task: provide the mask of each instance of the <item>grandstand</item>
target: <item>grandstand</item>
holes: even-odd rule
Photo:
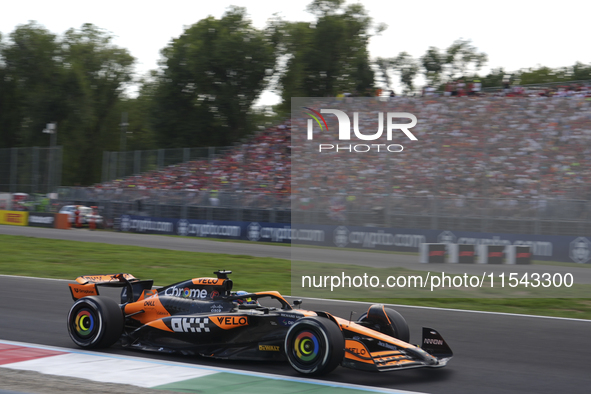
[[[204,213],[190,213],[191,207],[231,210],[216,218],[220,220],[234,220],[252,209],[266,213],[255,220],[271,219],[267,213],[280,211],[282,219],[289,223],[288,207],[313,216],[319,223],[338,223],[345,214],[348,223],[425,228],[462,228],[473,231],[491,230],[530,233],[577,233],[588,226],[591,195],[591,100],[586,91],[573,90],[574,94],[519,96],[442,97],[365,99],[347,98],[322,104],[348,112],[373,113],[390,110],[414,113],[420,121],[413,130],[419,141],[400,154],[382,155],[368,152],[353,158],[337,153],[327,154],[320,162],[306,163],[304,157],[291,154],[291,147],[301,144],[305,119],[295,119],[270,128],[212,160],[195,160],[93,186],[69,199],[132,202],[141,199],[144,206],[180,206],[179,217],[195,217]],[[377,118],[362,119],[362,128],[377,130]],[[334,143],[334,135],[327,133],[318,136],[317,142]]]

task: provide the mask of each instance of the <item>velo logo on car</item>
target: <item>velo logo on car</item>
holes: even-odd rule
[[[211,316],[211,321],[219,327],[226,330],[248,325],[248,320],[246,316]]]
[[[386,141],[392,141],[394,133],[392,132],[399,130],[403,132],[406,137],[413,141],[418,140],[415,136],[409,129],[415,126],[418,121],[415,115],[405,112],[378,112],[378,127],[377,131],[371,134],[365,134],[360,131],[359,120],[359,112],[353,112],[353,131],[355,138],[364,141],[375,141],[381,138],[384,132],[384,116],[386,119]],[[314,140],[314,120],[322,132],[330,132],[328,125],[325,118],[322,114],[331,114],[336,116],[338,121],[338,141],[351,141],[352,137],[351,130],[351,121],[348,115],[344,111],[336,109],[320,109],[320,112],[310,107],[303,107],[305,114],[311,117],[307,122],[307,140]],[[402,152],[404,148],[399,144],[386,144],[382,143],[362,144],[340,144],[318,143],[318,152],[339,152],[343,151],[352,153],[379,152]],[[394,119],[405,119],[411,119],[411,123],[394,123]]]

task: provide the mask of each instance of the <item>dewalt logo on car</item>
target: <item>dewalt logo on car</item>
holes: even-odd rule
[[[259,351],[268,351],[279,352],[280,350],[280,346],[264,345],[259,345]]]

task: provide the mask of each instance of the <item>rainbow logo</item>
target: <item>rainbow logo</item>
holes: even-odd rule
[[[295,344],[294,348],[297,356],[301,361],[307,362],[312,361],[318,356],[320,347],[318,340],[314,334],[307,331],[303,331],[297,336],[295,340]]]
[[[326,122],[322,115],[317,111],[311,108],[307,107],[301,107],[308,110],[312,112],[313,113],[305,112],[305,113],[310,116],[316,121],[322,131],[323,129],[322,124],[318,118],[318,117],[321,119],[325,126],[327,131],[328,131],[328,127]]]
[[[76,332],[81,336],[87,336],[91,334],[93,330],[94,326],[94,318],[90,311],[84,309],[79,311],[77,315],[75,320],[75,324]]]

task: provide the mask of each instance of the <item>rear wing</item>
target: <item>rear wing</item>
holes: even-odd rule
[[[96,275],[81,276],[76,279],[77,284],[69,284],[69,288],[74,301],[87,296],[99,295],[98,286],[113,287],[124,287],[121,294],[121,303],[133,302],[139,299],[145,290],[151,291],[153,284],[153,280],[141,280],[130,274],[123,273],[118,274]]]
[[[126,281],[130,281],[139,280],[130,274],[124,273],[117,274],[95,275],[79,276],[81,277],[76,278],[76,281],[81,284],[102,284],[100,285],[110,284],[114,286],[118,286],[117,284],[121,285],[125,285]]]

